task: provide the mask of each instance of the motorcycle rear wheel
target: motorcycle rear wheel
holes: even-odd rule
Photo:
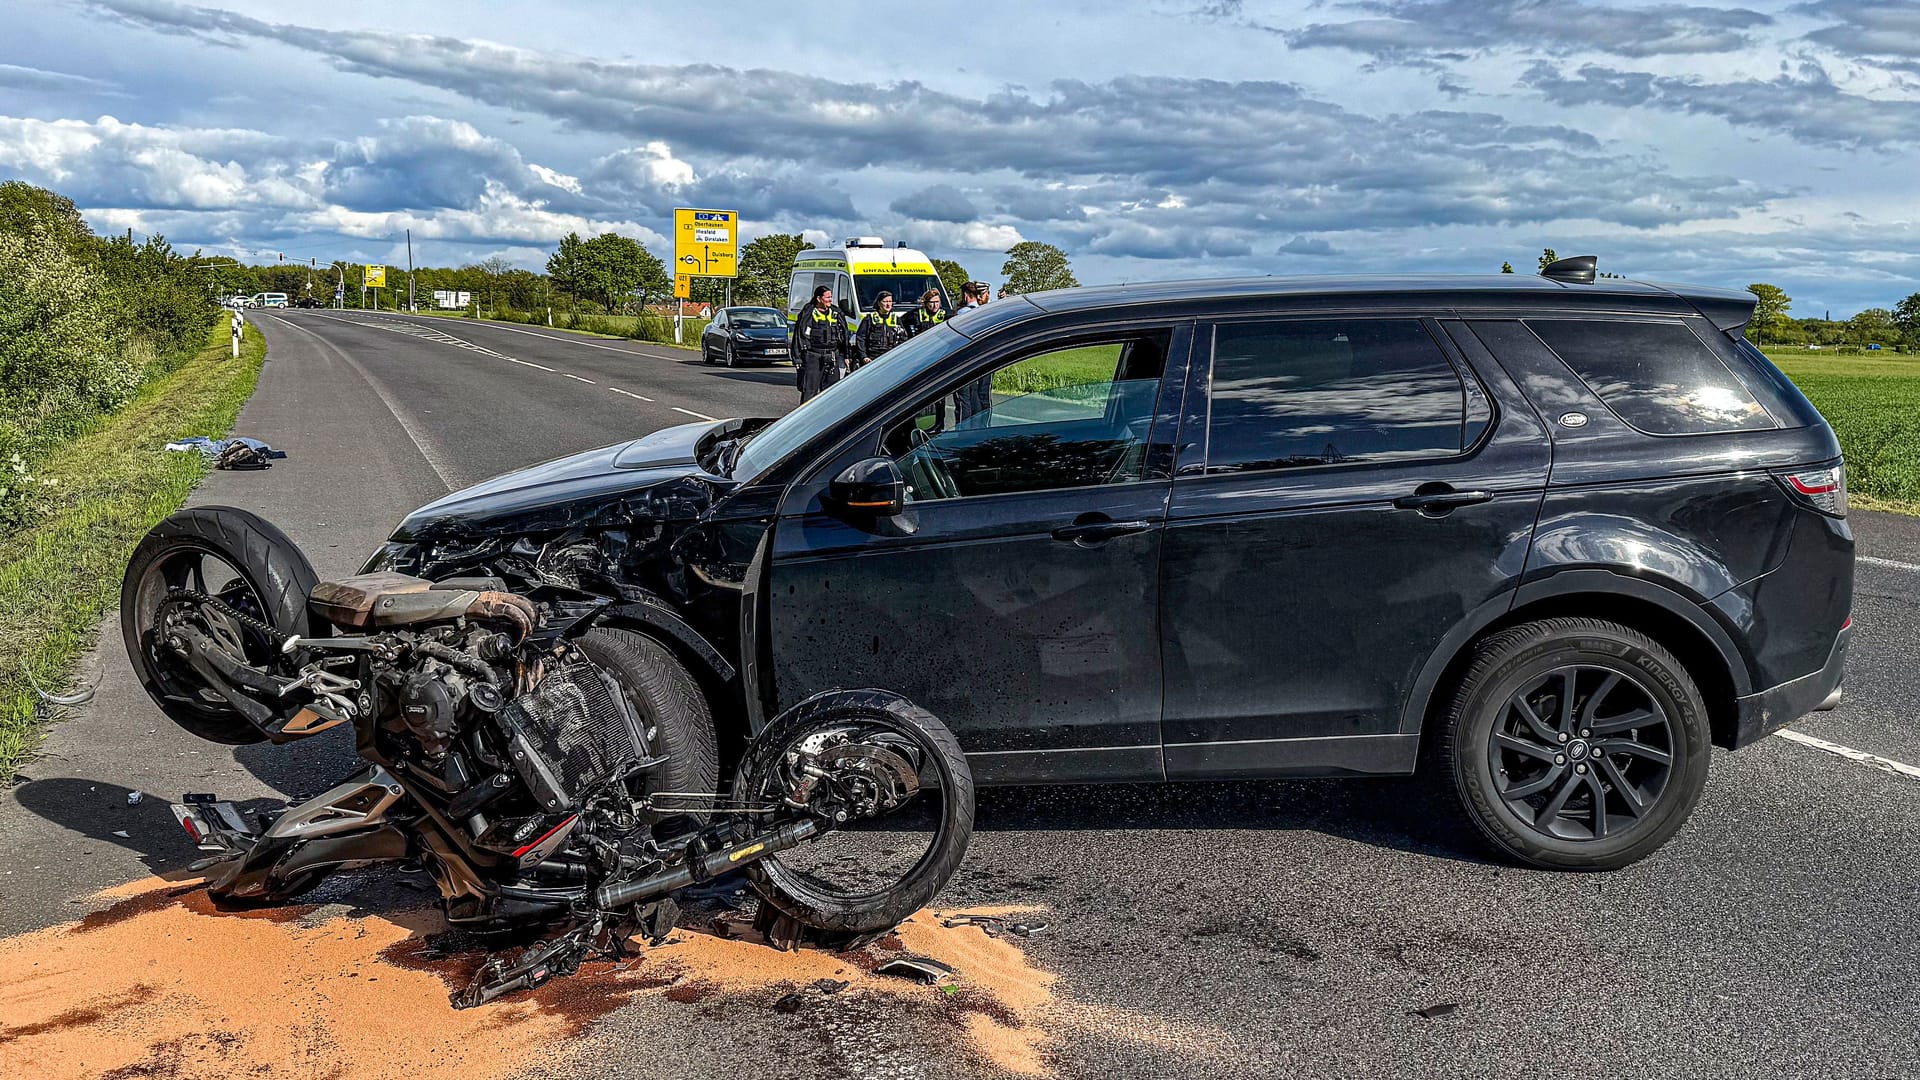
[[[160,608],[171,588],[189,588],[225,599],[284,634],[313,636],[307,601],[319,578],[302,550],[276,526],[247,510],[222,506],[199,506],[178,510],[157,524],[135,549],[121,586],[121,626],[125,647],[141,685],[171,720],[193,735],[219,744],[238,745],[262,742],[267,736],[215,694],[180,660],[160,648],[158,639]],[[271,665],[278,658],[250,647],[248,660]]]
[[[804,858],[810,846],[833,842],[838,832],[752,864],[746,873],[762,900],[802,924],[820,931],[865,934],[892,928],[931,902],[957,870],[971,836],[975,810],[973,780],[964,754],[951,732],[937,718],[898,695],[881,690],[842,690],[819,693],[775,718],[753,741],[740,765],[734,787],[735,797],[757,802],[771,794],[770,780],[787,751],[817,732],[850,725],[911,749],[920,759],[921,790],[914,800],[938,800],[937,807],[921,807],[933,816],[932,837],[916,861],[895,880],[876,888],[842,887],[809,869]]]

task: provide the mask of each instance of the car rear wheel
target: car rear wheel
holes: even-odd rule
[[[1628,627],[1595,619],[1563,618],[1526,623],[1479,641],[1432,740],[1428,765],[1436,781],[1496,849],[1522,862],[1549,869],[1598,870],[1624,867],[1658,849],[1682,827],[1704,789],[1711,748],[1706,705],[1695,683],[1677,659],[1651,638]]]

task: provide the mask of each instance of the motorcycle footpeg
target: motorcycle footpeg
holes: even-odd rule
[[[249,848],[258,837],[232,802],[213,799],[209,796],[186,796],[186,802],[170,804],[170,810],[199,849],[226,855],[237,854]]]

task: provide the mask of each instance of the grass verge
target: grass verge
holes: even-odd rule
[[[1847,461],[1849,493],[1860,507],[1920,515],[1920,359],[1890,356],[1885,359],[1854,358],[1807,358],[1774,356],[1775,362],[1796,383],[1834,428]]]
[[[229,357],[229,339],[224,319],[207,348],[172,374],[152,384],[103,426],[50,455],[36,473],[56,483],[40,501],[32,525],[0,537],[0,781],[38,744],[39,720],[34,684],[51,689],[67,680],[79,655],[91,645],[99,619],[117,606],[121,577],[132,550],[147,530],[182,503],[209,468],[202,455],[164,452],[164,443],[187,434],[224,435],[253,390],[266,353],[264,338],[249,325],[238,361]]]

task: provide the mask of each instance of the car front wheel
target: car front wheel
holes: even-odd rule
[[[1656,641],[1629,627],[1594,619],[1560,618],[1527,623],[1489,636],[1476,645],[1472,660],[1441,719],[1428,759],[1436,781],[1496,849],[1521,862],[1548,869],[1601,870],[1627,866],[1658,849],[1681,828],[1704,790],[1710,754],[1710,730],[1704,698],[1682,664]]]

